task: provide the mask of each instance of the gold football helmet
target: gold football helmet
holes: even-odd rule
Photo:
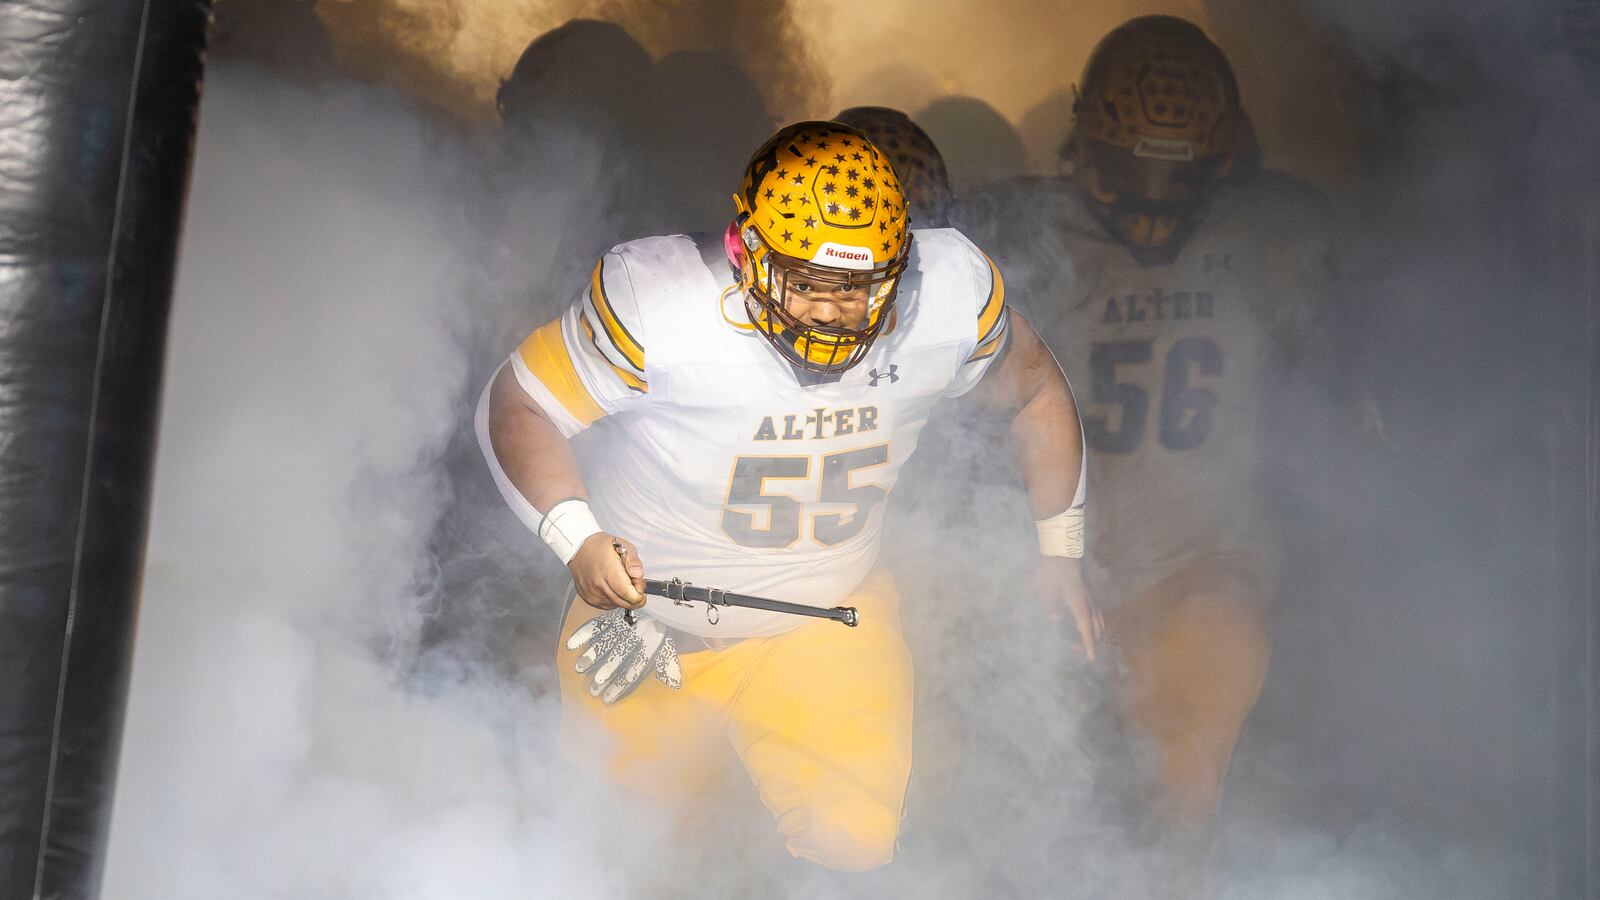
[[[878,335],[892,323],[894,298],[909,255],[910,237],[902,187],[888,160],[860,131],[835,122],[806,121],[784,127],[753,155],[734,201],[738,213],[725,235],[727,251],[756,327],[789,363],[812,373],[836,376],[860,362]],[[845,292],[865,296],[865,310],[858,320],[819,324],[791,313],[785,297],[791,291],[801,294]]]
[[[1175,254],[1214,184],[1229,171],[1247,132],[1234,73],[1223,53],[1196,24],[1171,16],[1147,16],[1131,20],[1108,34],[1097,46],[1086,65],[1075,109],[1076,119],[1062,155],[1074,163],[1103,221],[1138,256],[1159,259]]]

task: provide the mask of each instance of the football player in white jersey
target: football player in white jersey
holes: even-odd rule
[[[1251,164],[1251,136],[1231,68],[1220,49],[1195,25],[1169,16],[1132,19],[1105,37],[1086,64],[1073,129],[1062,152],[1070,174],[993,184],[963,199],[958,225],[991,248],[1019,290],[1028,318],[1065,365],[1083,403],[1088,469],[1098,497],[1086,564],[1091,593],[1107,607],[1108,635],[1126,670],[1124,713],[1153,740],[1159,755],[1159,806],[1179,835],[1202,836],[1213,813],[1235,742],[1263,686],[1270,646],[1264,612],[1276,588],[1277,553],[1263,479],[1270,469],[1267,403],[1286,394],[1296,372],[1324,370],[1327,347],[1313,328],[1329,273],[1325,208],[1314,190]]]
[[[1009,313],[1000,272],[965,236],[944,228],[910,232],[901,187],[885,156],[858,131],[838,123],[803,122],[783,128],[752,157],[735,198],[737,216],[719,240],[674,236],[631,241],[604,254],[584,292],[564,315],[532,332],[493,379],[478,409],[478,435],[504,497],[569,566],[578,602],[569,603],[558,658],[562,687],[564,754],[627,787],[665,799],[690,798],[708,789],[709,761],[735,755],[748,771],[794,856],[857,872],[885,864],[893,853],[911,761],[912,670],[890,578],[875,567],[884,503],[931,410],[943,398],[961,396],[1008,412],[1040,539],[1038,587],[1069,613],[1091,654],[1102,629],[1081,582],[1083,482],[1081,431],[1066,379],[1026,321]],[[815,607],[856,606],[859,626],[754,609],[686,606],[641,594],[645,573]]]

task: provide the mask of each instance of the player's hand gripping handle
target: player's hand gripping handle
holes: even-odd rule
[[[571,634],[564,645],[570,650],[584,649],[574,665],[579,674],[590,673],[590,694],[611,705],[634,691],[647,672],[674,690],[682,686],[681,666],[671,635],[654,620],[636,616],[634,610],[643,605],[643,567],[633,545],[619,538],[597,533],[585,542],[569,565],[581,598],[594,607],[612,611],[588,620]],[[588,594],[579,580],[580,569],[590,578]]]
[[[607,610],[620,608],[630,610],[644,606],[644,567],[635,546],[625,539],[604,533],[595,533],[585,540],[568,564],[579,599],[596,609]]]

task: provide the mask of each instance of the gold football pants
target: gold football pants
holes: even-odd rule
[[[662,799],[683,800],[714,789],[715,761],[730,749],[744,765],[793,855],[836,869],[861,872],[887,863],[893,855],[911,763],[913,676],[910,654],[900,631],[897,594],[886,573],[871,574],[845,604],[858,607],[858,628],[816,618],[781,636],[740,640],[718,649],[679,646],[684,685],[674,692],[647,673],[634,693],[610,707],[588,693],[588,679],[572,670],[577,654],[564,648],[564,638],[599,611],[574,599],[563,624],[557,662],[563,700],[560,745],[565,756],[626,788]]]

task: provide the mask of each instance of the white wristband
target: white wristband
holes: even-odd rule
[[[568,564],[579,548],[587,538],[602,531],[588,504],[581,499],[568,499],[556,504],[545,515],[537,530],[537,534],[556,554],[564,564]]]
[[[1085,510],[1083,506],[1072,506],[1058,515],[1042,520],[1035,521],[1041,555],[1082,558],[1085,552],[1084,528],[1085,524]]]

